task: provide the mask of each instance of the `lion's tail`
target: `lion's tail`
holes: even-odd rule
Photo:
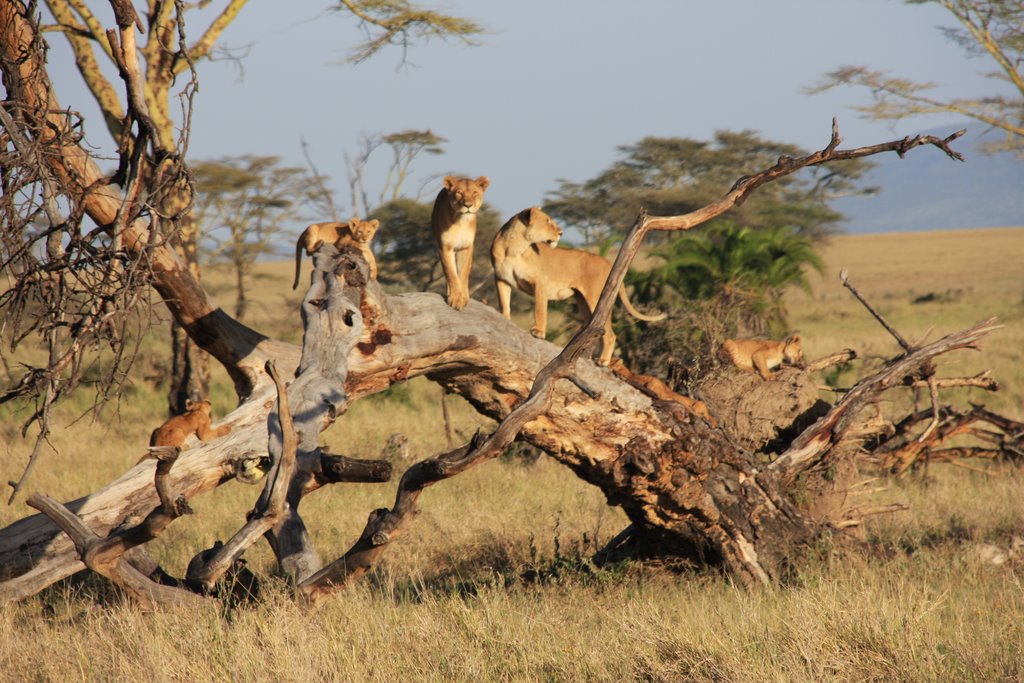
[[[624,286],[620,286],[618,293],[620,301],[629,313],[634,317],[642,321],[649,322],[656,322],[664,319],[668,316],[663,312],[656,315],[646,315],[639,312],[631,303],[625,290]]]
[[[295,274],[292,289],[296,289],[298,285],[300,274],[303,248],[301,236],[296,244],[295,259]]]

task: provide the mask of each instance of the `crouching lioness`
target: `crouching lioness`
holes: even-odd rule
[[[510,301],[513,286],[534,297],[534,325],[530,333],[542,339],[546,336],[548,300],[565,300],[574,295],[580,308],[588,318],[592,315],[611,269],[611,264],[601,256],[580,250],[555,247],[562,234],[561,229],[537,206],[520,212],[507,221],[495,237],[491,250],[491,257],[502,316],[511,318]],[[605,327],[599,363],[606,366],[611,360],[615,342],[610,318]],[[621,286],[618,295],[627,311],[638,319],[651,322],[664,319],[665,315],[645,316],[633,307]]]

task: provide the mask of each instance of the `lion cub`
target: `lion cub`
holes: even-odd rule
[[[802,342],[799,335],[794,334],[781,341],[750,339],[726,339],[721,349],[723,357],[737,367],[751,371],[756,371],[765,380],[771,379],[771,369],[786,363],[802,367]]]
[[[185,413],[170,418],[151,433],[149,447],[180,447],[191,434],[196,434],[199,439],[204,442],[227,435],[232,428],[228,425],[224,425],[216,429],[211,428],[211,403],[208,399],[195,402],[187,400]],[[151,456],[147,454],[139,462],[145,460]]]
[[[581,250],[554,248],[562,234],[561,229],[537,206],[518,213],[505,223],[496,236],[492,245],[491,255],[502,316],[510,318],[510,299],[513,286],[535,297],[534,324],[530,334],[543,339],[546,334],[548,300],[565,300],[574,295],[578,304],[587,316],[591,317],[612,266],[604,257]],[[599,363],[606,366],[611,360],[615,342],[610,318],[605,327]],[[665,319],[665,315],[645,316],[633,307],[624,289],[620,286],[618,297],[629,313],[638,319],[651,322]]]
[[[610,363],[609,367],[616,376],[647,394],[663,401],[671,401],[681,404],[689,413],[702,417],[713,426],[717,425],[705,403],[697,399],[682,395],[669,388],[665,382],[655,376],[636,373],[628,369],[620,358],[616,358]]]
[[[436,198],[431,217],[431,227],[438,246],[441,264],[445,276],[447,288],[446,302],[458,311],[469,303],[469,281],[477,223],[476,214],[482,205],[484,193],[490,184],[488,177],[482,176],[475,179],[460,178],[450,175],[443,179],[444,186]]]
[[[350,245],[358,247],[368,264],[371,278],[377,279],[377,265],[373,252],[369,245],[379,226],[379,220],[362,221],[354,218],[346,222],[328,222],[311,224],[302,232],[297,241],[295,255],[295,278],[293,284],[293,290],[298,286],[303,248],[310,256],[324,244],[329,243],[339,248]]]

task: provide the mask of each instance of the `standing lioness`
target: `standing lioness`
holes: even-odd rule
[[[535,298],[533,335],[543,339],[546,334],[548,300],[563,300],[574,295],[580,308],[587,316],[592,316],[600,295],[611,269],[611,264],[601,256],[580,250],[554,248],[562,234],[561,229],[537,206],[522,211],[505,223],[496,236],[492,245],[491,255],[502,316],[510,318],[511,289],[515,286]],[[605,327],[599,363],[607,366],[611,360],[615,342],[610,318]],[[633,307],[621,285],[617,295],[629,313],[638,319],[651,322],[665,319],[665,315],[645,316]]]
[[[446,302],[458,311],[469,303],[469,281],[477,222],[476,214],[482,205],[484,193],[491,182],[485,175],[476,179],[460,178],[449,175],[444,178],[444,186],[436,198],[431,217],[432,230],[438,245],[440,259],[447,286]]]

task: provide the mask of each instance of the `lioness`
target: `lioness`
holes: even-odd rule
[[[502,315],[510,319],[511,290],[514,285],[535,298],[533,335],[543,339],[546,334],[548,300],[562,300],[575,295],[578,304],[588,317],[592,315],[612,265],[602,257],[585,251],[565,248],[559,249],[554,248],[562,234],[561,230],[538,206],[521,211],[504,224],[494,239],[491,250],[491,257]],[[610,318],[605,327],[599,363],[606,366],[611,360],[615,339]],[[651,322],[664,319],[666,315],[644,316],[631,305],[624,288],[620,287],[618,294],[627,311],[638,319]]]
[[[443,179],[444,186],[436,198],[431,217],[432,230],[438,245],[440,259],[447,286],[446,302],[458,311],[469,303],[469,281],[477,222],[476,215],[482,204],[484,194],[490,183],[488,177],[482,176],[475,179],[460,178],[450,175]]]
[[[354,218],[346,222],[328,222],[311,224],[302,232],[297,241],[295,255],[295,278],[293,284],[293,290],[298,286],[303,248],[310,256],[324,244],[329,243],[339,248],[350,245],[358,247],[369,265],[370,277],[376,280],[377,266],[373,252],[369,245],[379,226],[379,220],[364,221]]]
[[[781,341],[750,339],[726,339],[721,349],[723,357],[737,367],[751,371],[756,371],[765,380],[770,379],[772,369],[786,363],[802,367],[802,342],[799,335],[794,334]]]

